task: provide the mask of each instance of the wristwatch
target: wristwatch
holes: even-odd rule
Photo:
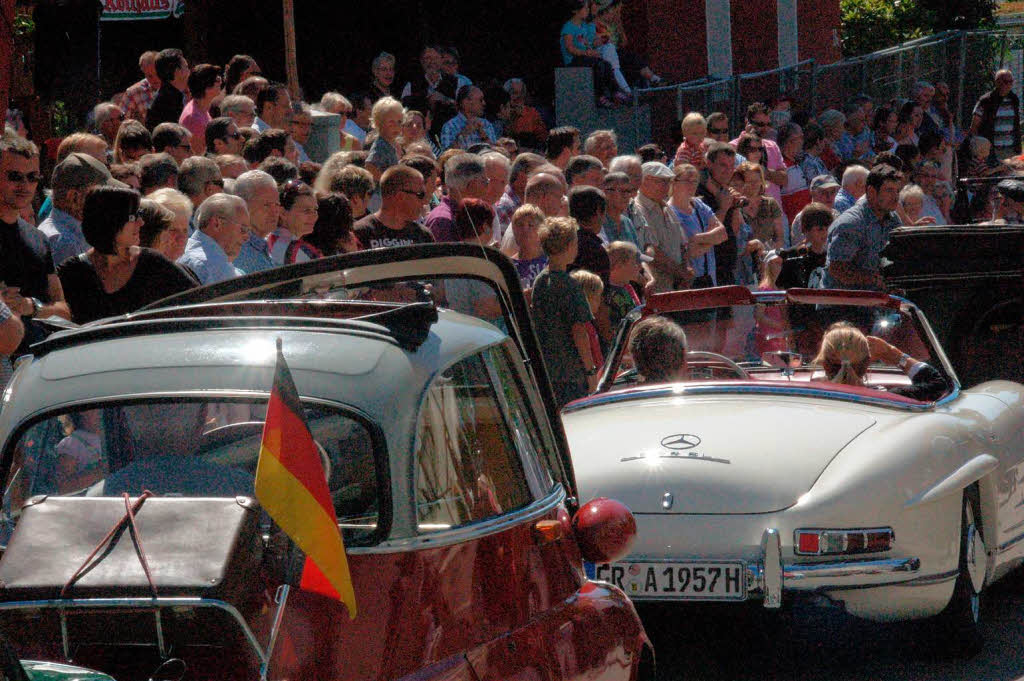
[[[30,297],[29,300],[31,301],[33,308],[31,313],[27,316],[30,318],[35,318],[41,308],[44,304],[39,299],[34,297]]]
[[[904,371],[908,371],[914,359],[907,353],[902,353],[898,361],[898,367]]]

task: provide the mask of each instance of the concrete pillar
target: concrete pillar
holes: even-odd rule
[[[730,0],[705,0],[706,45],[707,49],[708,75],[720,78],[727,78],[733,75],[731,20],[731,13]]]
[[[797,63],[799,59],[798,8],[798,0],[777,0],[778,65],[781,67],[790,66]]]

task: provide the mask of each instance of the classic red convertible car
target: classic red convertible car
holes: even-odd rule
[[[626,507],[606,499],[578,507],[572,466],[533,330],[516,324],[527,315],[515,268],[497,253],[454,244],[365,252],[283,268],[188,293],[151,310],[52,335],[21,363],[6,392],[0,420],[4,493],[0,522],[0,625],[21,657],[66,662],[101,671],[120,681],[152,678],[227,679],[437,679],[473,681],[523,679],[653,679],[652,649],[630,600],[616,587],[586,579],[583,561],[610,562],[629,550],[636,524]],[[251,499],[278,338],[295,380],[306,422],[317,444],[345,546],[358,608],[353,620],[341,602],[293,588],[285,601],[279,588],[293,556],[288,540]],[[502,302],[505,330],[433,304],[423,290],[432,287],[483,286]],[[107,550],[89,555],[126,515],[124,493],[135,506],[135,528],[124,522]],[[156,495],[138,502],[144,489]]]

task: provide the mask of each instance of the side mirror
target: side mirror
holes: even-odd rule
[[[600,497],[588,502],[578,510],[572,520],[572,527],[583,558],[587,562],[604,563],[613,561],[627,554],[635,540],[637,531],[635,519],[629,508],[617,500]]]

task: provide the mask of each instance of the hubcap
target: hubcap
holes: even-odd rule
[[[967,526],[966,567],[973,591],[972,608],[977,610],[976,601],[983,587],[987,565],[987,555],[982,537],[976,526],[972,508],[968,504],[967,511]]]

